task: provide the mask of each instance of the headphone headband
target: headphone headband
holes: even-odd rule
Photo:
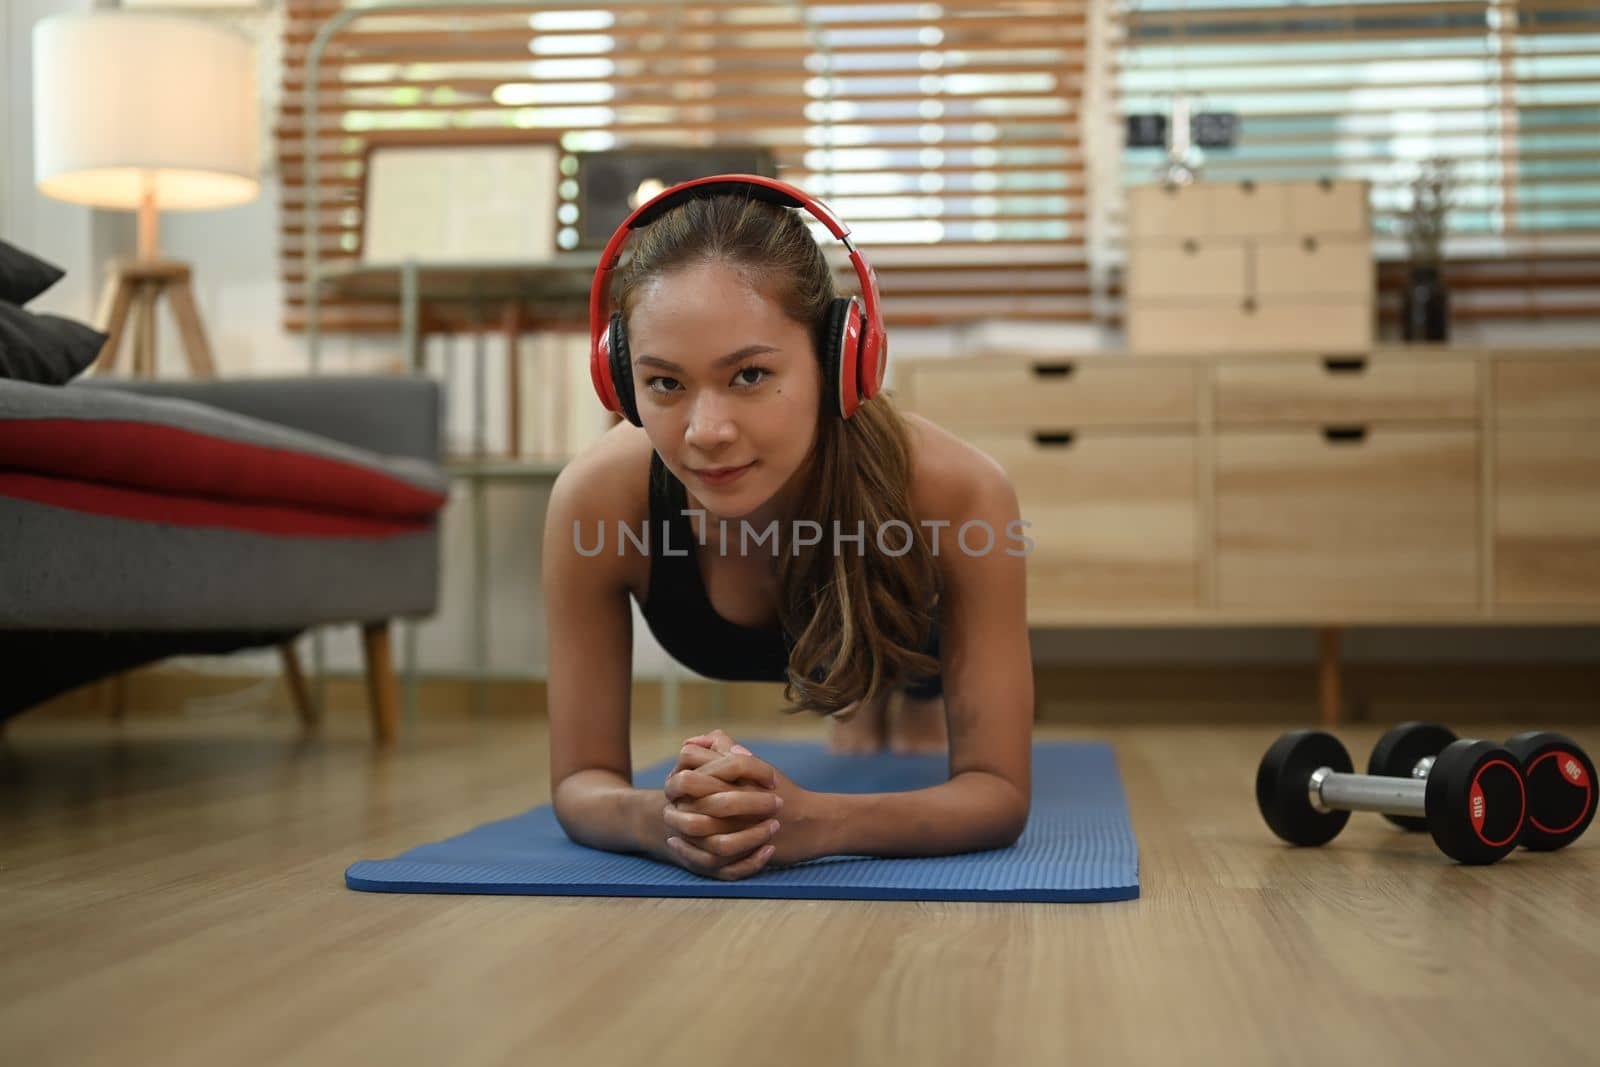
[[[677,205],[692,199],[728,191],[744,190],[750,197],[783,206],[803,209],[819,221],[844,244],[861,285],[865,322],[861,344],[863,351],[881,352],[884,334],[876,274],[850,240],[848,228],[826,205],[787,183],[757,175],[727,174],[698,178],[671,187],[636,208],[616,230],[603,251],[591,290],[590,309],[591,352],[598,350],[608,324],[608,307],[611,276],[619,263],[624,243],[632,231],[646,226]]]
[[[815,205],[814,213],[838,238],[847,239],[849,230],[831,211],[796,188],[768,179],[769,185],[750,180],[758,176],[742,177],[732,180],[727,176],[712,176],[687,181],[662,192],[635,211],[624,225],[630,229],[643,228],[680,203],[702,196],[712,196],[724,191],[746,191],[750,197],[792,208],[806,208],[808,204]]]

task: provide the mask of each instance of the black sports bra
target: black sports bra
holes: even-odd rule
[[[652,452],[649,494],[649,539],[650,561],[647,600],[640,606],[647,624],[661,646],[685,667],[704,676],[729,681],[783,681],[786,677],[789,647],[781,627],[751,627],[735,623],[718,614],[710,601],[695,550],[695,536],[687,514],[688,500],[684,485],[663,464],[658,453]],[[662,553],[664,528],[670,554]]]
[[[695,536],[687,514],[688,500],[685,487],[663,464],[658,453],[651,451],[648,542],[650,565],[646,600],[640,609],[655,639],[679,663],[702,676],[727,681],[785,681],[793,642],[780,626],[752,627],[735,623],[718,614],[709,599],[696,552]],[[942,693],[942,679],[936,674],[928,679],[910,679],[903,687],[908,694],[925,700]],[[940,652],[940,632],[936,621],[924,652],[937,658]],[[663,531],[670,553],[663,554]]]

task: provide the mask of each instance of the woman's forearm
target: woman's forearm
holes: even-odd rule
[[[643,853],[665,862],[675,862],[665,847],[665,832],[654,832],[662,828],[661,813],[666,803],[664,791],[633,788],[629,782],[613,772],[599,769],[590,769],[570,774],[554,790],[553,804],[558,822],[573,841],[592,848],[621,853]]]
[[[918,857],[946,855],[1008,847],[1020,836],[1028,816],[1028,802],[1011,783],[991,773],[965,772],[935,787],[906,792],[866,794],[816,794],[823,814],[822,855],[860,855],[890,857]]]
[[[969,771],[935,787],[907,792],[862,794],[814,793],[815,832],[804,830],[806,858],[839,854],[899,857],[948,855],[1007,847],[1015,842],[1026,822],[1027,802],[1008,781],[991,774]],[[604,851],[643,854],[672,865],[678,862],[666,847],[661,812],[667,802],[663,790],[637,789],[616,773],[593,768],[567,776],[555,789],[554,806],[558,822],[573,841]]]

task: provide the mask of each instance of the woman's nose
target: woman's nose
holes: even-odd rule
[[[722,411],[719,401],[714,398],[701,397],[696,400],[689,422],[687,433],[689,443],[698,445],[711,444],[732,440],[738,433],[732,420]]]

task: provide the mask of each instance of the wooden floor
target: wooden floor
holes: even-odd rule
[[[1466,869],[1447,862],[1425,836],[1403,835],[1375,816],[1357,814],[1342,837],[1322,850],[1291,850],[1272,839],[1254,809],[1253,771],[1277,726],[1090,728],[1040,726],[1040,737],[1104,737],[1116,746],[1140,843],[1143,897],[1134,902],[1066,905],[530,898],[359,894],[343,888],[343,869],[548,801],[545,725],[469,719],[409,733],[395,752],[373,753],[357,718],[331,723],[323,740],[297,741],[287,718],[60,723],[23,717],[12,724],[0,755],[0,1064],[455,1064],[577,1065],[1154,1063],[1504,1064],[1534,1056],[1565,1064],[1600,1062],[1600,829],[1561,854],[1517,853],[1497,867]],[[644,723],[635,732],[635,762],[655,762],[707,722],[666,730]],[[821,736],[820,724],[780,719],[735,737]],[[1381,728],[1367,725],[1343,731],[1359,766]],[[1600,729],[1562,727],[1597,752]]]

